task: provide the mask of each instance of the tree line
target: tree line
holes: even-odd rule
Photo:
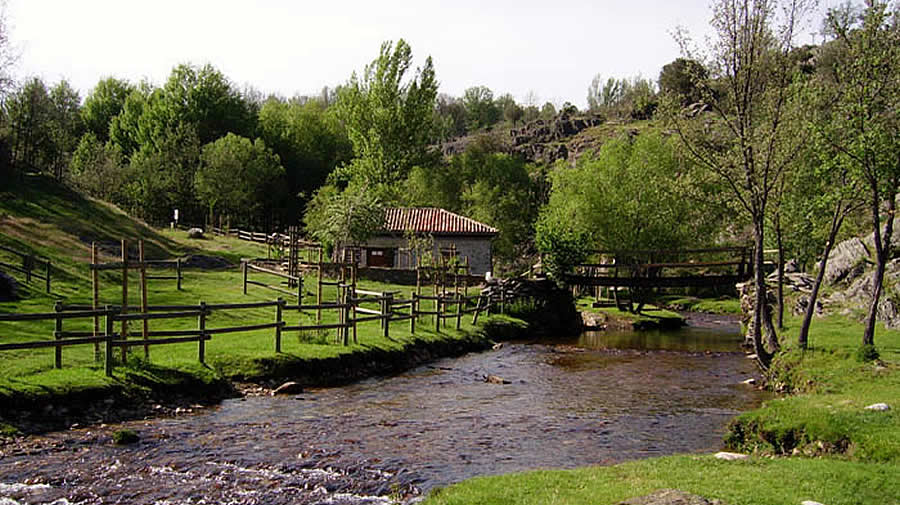
[[[385,205],[444,207],[501,229],[495,252],[511,270],[543,254],[545,266],[559,277],[595,249],[681,248],[700,243],[753,242],[757,307],[751,335],[763,366],[778,351],[783,296],[775,308],[775,323],[769,323],[762,253],[767,247],[779,250],[779,276],[787,256],[810,268],[816,261],[819,273],[800,336],[800,345],[805,347],[828,253],[841,235],[862,230],[843,226],[848,221],[868,224],[873,232],[876,264],[863,344],[870,346],[887,263],[892,257],[893,216],[900,177],[897,106],[900,21],[888,2],[877,0],[831,9],[821,24],[825,42],[816,46],[796,45],[798,23],[811,12],[809,0],[718,0],[712,5],[714,38],[702,45],[677,31],[683,56],[663,67],[658,78],[596,76],[588,86],[588,109],[581,111],[571,104],[539,106],[533,92],[519,104],[509,93],[498,97],[487,86],[470,87],[459,98],[441,94],[431,57],[414,69],[412,49],[404,40],[385,42],[372,62],[341,85],[314,96],[279,97],[239,88],[213,66],[178,65],[161,87],[106,77],[82,100],[65,80],[49,86],[38,78],[10,87],[5,31],[0,31],[0,84],[4,84],[0,146],[5,176],[12,181],[29,172],[44,172],[88,194],[112,202],[153,223],[167,223],[176,207],[187,222],[229,216],[232,225],[272,228],[302,222],[310,235],[328,245],[360,241],[373,232]],[[555,119],[560,114],[587,114],[630,124],[592,153],[550,166],[529,163],[513,153],[503,132],[524,122]],[[472,137],[461,154],[442,156],[440,143],[465,135]]]

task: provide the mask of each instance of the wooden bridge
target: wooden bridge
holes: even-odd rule
[[[751,247],[724,247],[701,249],[679,250],[596,251],[590,255],[594,262],[577,265],[574,273],[566,276],[566,283],[573,287],[605,287],[639,289],[689,287],[709,287],[731,285],[749,280],[752,276]]]

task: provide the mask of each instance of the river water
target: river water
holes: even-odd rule
[[[719,449],[728,419],[759,404],[761,393],[739,382],[754,374],[754,365],[739,352],[740,335],[732,324],[665,332],[591,332],[569,341],[506,343],[498,350],[439,361],[395,377],[372,379],[344,387],[312,390],[298,396],[241,398],[174,418],[135,422],[49,434],[29,449],[8,451],[0,459],[0,505],[41,503],[66,504],[125,503],[167,505],[196,503],[239,504],[293,504],[297,503],[378,504],[414,498],[430,489],[474,476],[543,468],[567,468],[684,452],[707,452]],[[124,427],[138,432],[141,442],[128,446],[112,445],[111,432]],[[509,384],[485,383],[485,375],[500,376]]]

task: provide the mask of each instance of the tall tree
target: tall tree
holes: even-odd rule
[[[780,345],[770,318],[765,277],[763,251],[765,242],[767,210],[774,192],[780,187],[781,180],[802,149],[804,137],[795,105],[798,88],[794,84],[794,67],[790,59],[798,23],[810,5],[807,0],[715,0],[712,23],[715,33],[707,67],[710,71],[709,78],[697,81],[704,102],[710,104],[711,114],[697,116],[695,109],[682,107],[681,97],[669,96],[667,115],[678,134],[686,151],[697,165],[709,171],[731,190],[730,194],[752,225],[754,241],[753,265],[754,269],[755,307],[749,335],[761,366],[767,368]],[[700,61],[690,50],[682,40],[686,57]],[[723,88],[724,95],[713,101],[715,87]],[[765,323],[767,329],[764,343],[762,327]]]
[[[194,184],[199,199],[207,205],[209,215],[224,214],[232,215],[234,224],[251,225],[251,220],[258,222],[265,220],[269,209],[283,200],[279,195],[285,195],[284,170],[277,155],[259,139],[255,141],[229,133],[224,137],[203,147],[200,159],[201,163],[195,175]]]
[[[874,346],[874,330],[886,266],[890,258],[897,197],[900,186],[900,120],[897,107],[900,102],[900,22],[895,18],[892,23],[888,3],[880,0],[866,0],[865,8],[859,23],[851,23],[852,18],[840,15],[842,11],[830,11],[828,25],[840,49],[834,75],[838,95],[834,105],[825,138],[853,170],[866,189],[874,236],[876,266],[872,279],[873,292],[865,323],[862,346]]]
[[[123,111],[127,97],[136,89],[127,81],[109,77],[99,81],[87,96],[81,109],[81,116],[86,128],[90,131],[100,140],[104,142],[109,139],[110,122]]]
[[[493,92],[487,86],[474,86],[465,90],[462,100],[465,105],[467,116],[467,127],[470,132],[474,132],[494,125],[501,119],[503,111],[495,102]]]
[[[13,164],[17,167],[17,171],[21,173],[28,171],[42,171],[47,165],[52,156],[52,141],[50,127],[52,116],[52,105],[47,87],[41,79],[33,78],[28,81],[9,97],[6,104],[11,134],[11,151]]]
[[[52,149],[49,161],[49,167],[56,179],[62,181],[68,170],[71,157],[77,146],[83,131],[83,124],[80,113],[80,98],[78,92],[72,88],[66,80],[62,80],[50,90],[50,97],[51,107],[49,130],[52,145]]]
[[[433,114],[438,85],[431,58],[427,58],[423,67],[419,68],[411,79],[406,78],[412,62],[412,48],[401,38],[396,45],[389,41],[382,44],[379,56],[365,68],[361,76],[354,73],[348,83],[339,90],[335,109],[338,117],[346,127],[356,157],[347,168],[351,176],[368,181],[371,186],[384,186],[405,179],[413,166],[431,164],[435,153],[430,147],[434,141]]]

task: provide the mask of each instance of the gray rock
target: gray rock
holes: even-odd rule
[[[755,378],[749,378],[741,382],[742,384],[749,385],[755,385],[757,382]]]
[[[866,410],[881,411],[886,411],[890,410],[890,406],[888,404],[884,403],[876,403],[865,407]]]
[[[749,455],[737,453],[727,452],[718,452],[713,456],[717,459],[728,461],[743,460],[748,459]]]
[[[187,233],[188,234],[188,238],[195,239],[200,239],[204,238],[204,233],[203,229],[199,228],[190,228]]]
[[[719,500],[712,500],[678,490],[670,489],[663,489],[647,495],[630,499],[619,503],[618,505],[725,505]]]
[[[796,259],[792,259],[785,262],[784,267],[784,273],[800,273],[799,265]]]
[[[303,393],[303,387],[297,382],[290,381],[284,383],[272,391],[272,395],[294,395]]]
[[[829,255],[825,270],[824,282],[828,284],[834,284],[846,280],[851,271],[862,261],[870,256],[869,250],[864,242],[858,238],[851,238],[836,245]]]

